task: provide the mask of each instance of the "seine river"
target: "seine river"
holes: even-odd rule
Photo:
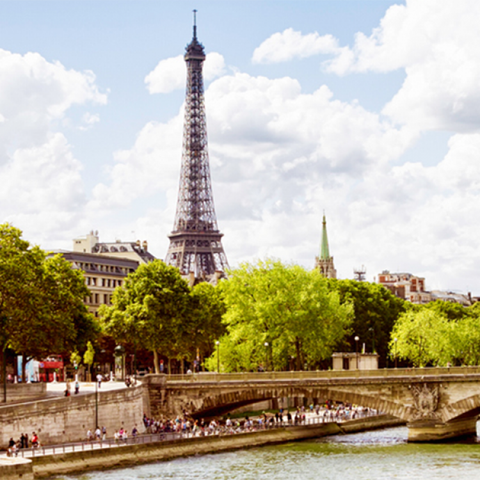
[[[81,475],[56,477],[56,479],[95,480],[184,479],[246,480],[255,479],[270,480],[274,479],[303,480],[315,479],[330,480],[411,479],[435,480],[440,479],[480,479],[480,438],[463,443],[429,444],[407,444],[407,427],[396,428],[356,434],[326,437],[319,439],[210,455],[186,458],[131,468],[87,473]]]

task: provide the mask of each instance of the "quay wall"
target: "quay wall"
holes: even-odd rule
[[[0,448],[6,448],[11,437],[17,440],[22,433],[27,433],[30,438],[33,431],[38,434],[41,444],[46,445],[81,441],[86,439],[86,433],[88,429],[95,429],[96,405],[95,394],[85,394],[76,396],[51,398],[14,405],[0,406]],[[115,390],[98,392],[98,425],[107,427],[107,435],[111,437],[116,429],[123,427],[130,431],[137,424],[140,431],[143,426],[142,418],[144,412],[149,412],[148,397],[145,393],[143,384],[136,387]]]
[[[0,478],[3,480],[34,480],[34,476],[32,463],[29,459],[15,458],[0,458]]]
[[[17,402],[29,401],[30,400],[45,398],[47,394],[46,383],[42,382],[43,383],[7,383],[7,404]],[[3,402],[4,396],[4,384],[0,383],[0,402]]]
[[[385,428],[405,424],[401,420],[385,415],[356,420],[339,425],[333,422],[324,424],[273,429],[250,433],[220,436],[200,437],[147,444],[131,445],[113,448],[35,457],[32,461],[32,468],[36,479],[57,475],[127,467],[145,463],[163,461],[181,457],[217,453],[232,450],[255,447],[271,444],[276,444],[349,432],[355,432],[371,429]]]

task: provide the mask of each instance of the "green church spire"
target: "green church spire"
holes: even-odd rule
[[[326,218],[324,213],[323,218],[322,240],[321,246],[320,259],[323,260],[329,260],[330,258],[328,241],[326,225]]]

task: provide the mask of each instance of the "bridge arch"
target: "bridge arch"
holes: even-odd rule
[[[287,386],[285,387],[269,387],[229,390],[213,391],[208,395],[190,399],[182,405],[182,408],[197,418],[224,414],[241,407],[263,401],[281,398],[316,398],[324,400],[331,400],[359,405],[371,408],[407,421],[409,417],[408,409],[401,403],[369,394],[342,389],[321,387]]]

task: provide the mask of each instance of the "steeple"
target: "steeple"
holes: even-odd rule
[[[165,262],[178,268],[182,274],[190,277],[194,275],[196,281],[209,280],[225,272],[228,265],[221,241],[223,235],[218,228],[214,205],[209,162],[203,78],[203,63],[206,58],[203,45],[197,40],[196,13],[194,9],[193,39],[186,47],[185,60],[187,67],[187,81],[184,120],[182,160],[176,213],[173,230],[169,236],[170,243]]]
[[[329,250],[327,233],[326,224],[326,218],[324,213],[323,217],[322,236],[321,250],[320,259],[323,260],[328,260],[330,257]]]
[[[316,257],[315,268],[318,268],[322,274],[324,276],[328,278],[336,278],[336,271],[334,266],[333,257],[330,256],[326,224],[326,219],[325,214],[323,214],[322,231],[322,239],[320,252],[320,256]]]

